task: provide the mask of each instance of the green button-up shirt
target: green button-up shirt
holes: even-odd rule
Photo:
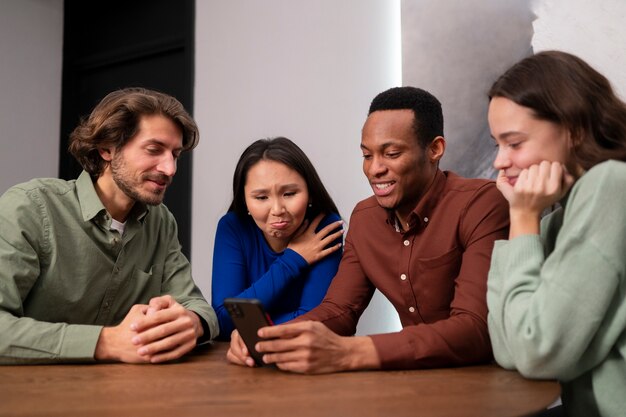
[[[0,364],[82,361],[93,361],[96,344],[102,327],[119,324],[134,304],[147,304],[152,297],[169,294],[186,308],[198,314],[209,328],[211,337],[218,335],[217,319],[214,312],[192,280],[190,264],[181,251],[175,219],[164,205],[147,207],[136,203],[128,218],[123,236],[111,228],[111,218],[96,193],[90,175],[84,171],[77,180],[37,179],[10,188],[0,199]]]

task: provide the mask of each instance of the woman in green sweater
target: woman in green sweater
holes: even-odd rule
[[[489,329],[496,361],[505,368],[515,369],[530,378],[556,378],[561,382],[563,410],[569,416],[624,416],[626,412],[626,162],[626,104],[617,97],[606,78],[576,56],[558,51],[545,51],[523,59],[504,73],[491,87],[488,118],[491,131],[499,150],[493,166],[498,170],[497,186],[510,204],[511,227],[509,241],[497,241],[494,248],[488,282]],[[553,211],[541,220],[542,213],[549,209]]]

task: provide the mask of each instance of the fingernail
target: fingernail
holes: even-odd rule
[[[137,328],[137,324],[135,323],[131,323],[130,325],[130,329],[133,330],[135,330],[136,332]]]
[[[131,341],[132,341],[133,344],[140,344],[141,342],[141,338],[138,336],[134,336]]]
[[[143,348],[138,349],[138,354],[140,355],[144,355],[148,353],[148,349],[145,347],[141,347]]]

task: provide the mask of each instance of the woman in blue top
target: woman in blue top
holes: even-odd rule
[[[214,246],[212,284],[212,304],[218,316],[221,339],[228,340],[234,327],[223,303],[225,298],[234,297],[259,299],[276,324],[288,321],[316,307],[322,300],[337,270],[342,253],[342,223],[336,207],[309,159],[299,147],[286,137],[257,140],[245,150],[238,161],[233,178],[233,200],[226,215],[219,220]]]
[[[525,376],[535,378],[555,378],[561,381],[563,410],[567,416],[625,416],[626,409],[626,104],[617,97],[607,79],[579,58],[560,51],[545,51],[524,59],[505,72],[491,88],[488,117],[491,131],[498,147],[494,167],[499,170],[497,186],[510,204],[510,240],[495,242],[488,282],[488,323],[495,359],[504,367],[517,369]],[[540,220],[542,212],[556,204],[560,206]]]

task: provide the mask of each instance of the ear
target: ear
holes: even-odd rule
[[[109,162],[111,161],[113,156],[111,150],[107,148],[99,148],[98,151],[103,160]]]
[[[436,136],[433,140],[427,147],[426,152],[428,158],[431,163],[437,163],[443,156],[445,151],[446,145],[445,139],[441,136]]]

